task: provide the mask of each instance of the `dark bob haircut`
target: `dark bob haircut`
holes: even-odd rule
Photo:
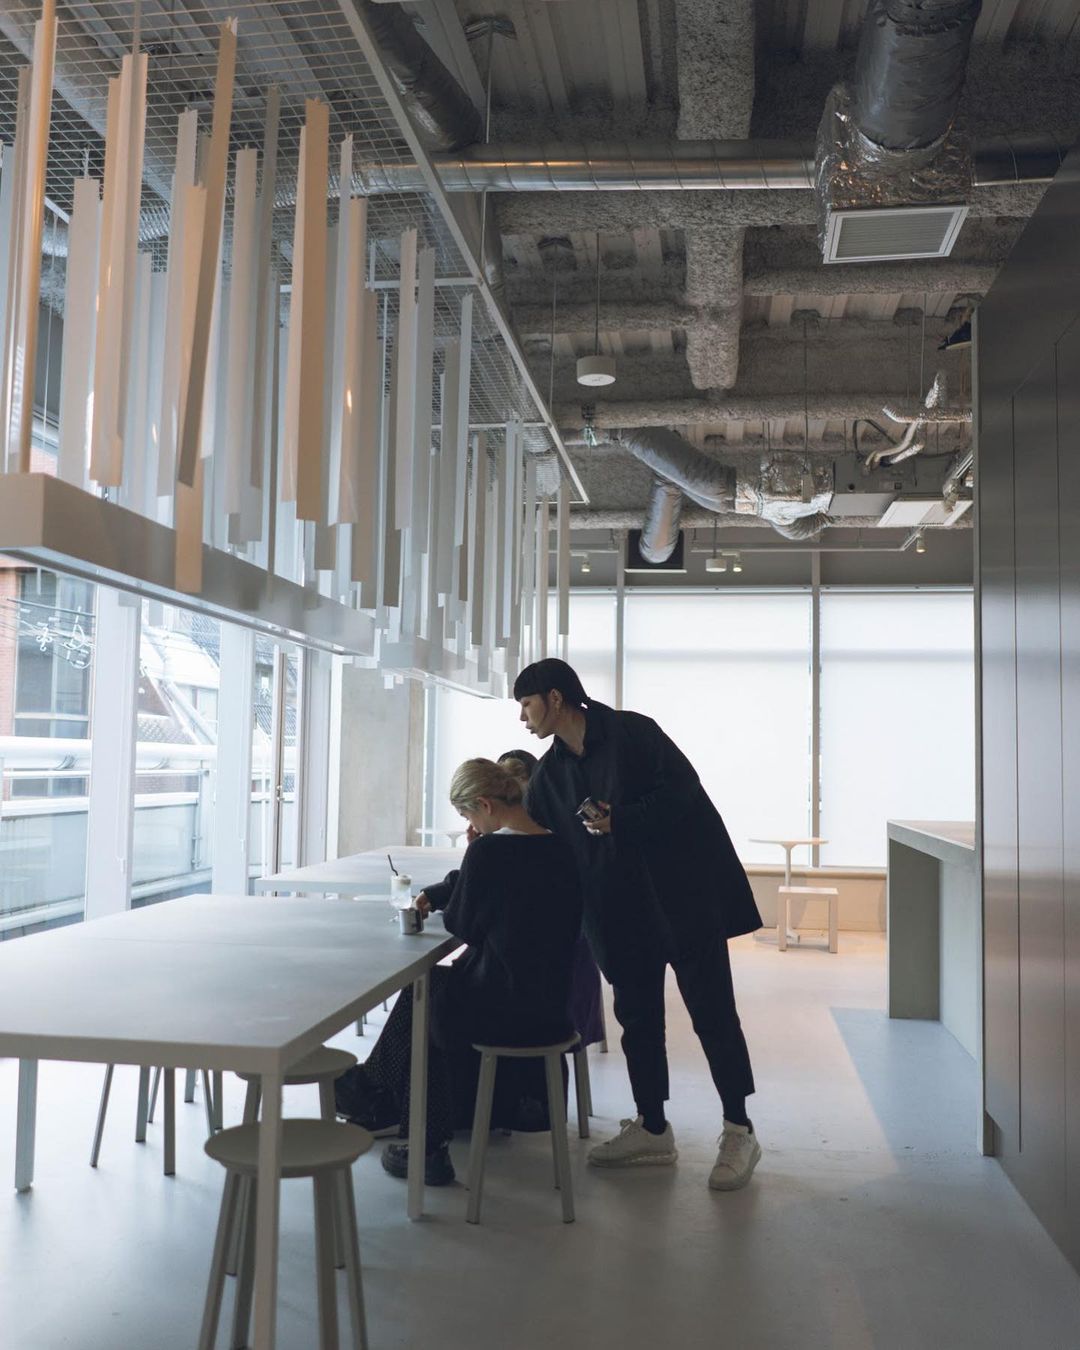
[[[567,704],[579,708],[590,703],[577,674],[569,664],[557,658],[548,658],[529,665],[520,672],[514,683],[513,696],[515,700],[541,693],[545,698],[553,691],[558,690]]]

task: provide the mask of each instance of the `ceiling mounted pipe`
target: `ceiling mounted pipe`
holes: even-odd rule
[[[662,564],[670,558],[678,542],[683,502],[683,494],[677,486],[661,478],[655,478],[653,483],[641,530],[639,549],[643,559],[652,564]]]
[[[577,145],[477,145],[453,155],[437,153],[432,160],[447,192],[497,191],[510,193],[620,191],[811,191],[814,187],[815,147],[811,142],[752,141],[642,143],[618,142]],[[993,137],[974,146],[974,186],[1003,186],[1050,181],[1068,149],[1053,136]],[[357,174],[365,194],[426,190],[426,180],[414,162],[392,164],[362,163]]]

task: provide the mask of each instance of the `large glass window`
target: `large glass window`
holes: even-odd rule
[[[593,698],[610,706],[615,704],[616,602],[615,595],[600,593],[594,594],[570,592],[568,660],[577,672],[587,693]],[[557,597],[549,597],[549,655],[557,655],[560,651],[557,630]]]
[[[743,862],[778,862],[778,849],[750,842],[753,837],[801,836],[808,831],[810,808],[810,598],[808,594],[636,594],[626,596],[624,707],[653,717],[690,759],[723,818]]]
[[[900,592],[871,594],[824,592],[821,608],[821,829],[829,844],[822,849],[822,863],[884,866],[886,859],[886,821],[891,818],[961,820],[974,819],[974,720],[973,599],[971,593]]]
[[[81,918],[84,908],[87,813],[95,590],[91,583],[0,559],[0,888],[0,940],[36,927]]]
[[[208,885],[211,873],[213,829],[212,816],[217,748],[217,695],[220,677],[220,625],[216,620],[177,608],[144,601],[140,641],[133,861],[132,866],[133,903],[138,904],[196,891]]]
[[[252,875],[265,875],[295,864],[298,828],[296,788],[299,681],[300,657],[296,649],[282,647],[260,636],[256,639],[252,755],[251,814],[249,869]]]

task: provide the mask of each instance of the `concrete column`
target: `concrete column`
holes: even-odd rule
[[[331,774],[338,774],[338,852],[342,856],[386,844],[419,842],[415,832],[422,820],[424,717],[422,684],[411,680],[386,688],[380,671],[346,666],[341,673],[340,741],[331,747]]]

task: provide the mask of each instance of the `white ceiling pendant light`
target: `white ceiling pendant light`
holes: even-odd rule
[[[580,357],[577,362],[576,380],[580,385],[591,388],[608,386],[616,381],[616,364],[613,357],[599,354],[599,345],[600,236],[598,231],[596,239],[596,286],[594,342],[594,354]]]

